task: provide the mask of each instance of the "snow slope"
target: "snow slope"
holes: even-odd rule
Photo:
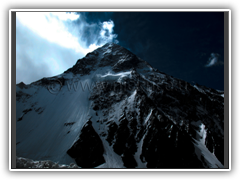
[[[69,82],[61,88],[60,92],[51,93],[47,87],[45,87],[38,83],[32,84],[29,87],[21,89],[17,87],[17,92],[20,91],[31,96],[28,98],[22,97],[17,103],[17,117],[22,117],[23,113],[25,117],[21,120],[17,119],[17,144],[17,156],[30,157],[28,158],[43,160],[47,159],[58,162],[65,163],[70,163],[74,161],[67,155],[65,153],[69,146],[71,146],[78,136],[81,128],[85,123],[89,115],[91,101],[89,101],[90,91],[83,85],[89,84],[89,85],[93,84],[92,80],[97,75],[95,74],[102,72],[101,70],[88,75],[82,76],[75,76],[71,73],[59,75],[58,77],[65,77]],[[27,110],[32,110],[24,114],[23,112]],[[73,82],[77,84],[75,89]],[[72,123],[72,125],[67,125]]]
[[[85,91],[86,92],[81,91],[73,92],[69,91],[65,85],[58,94],[51,94],[45,87],[39,87],[35,94],[28,99],[28,103],[21,102],[17,102],[17,117],[26,109],[33,109],[25,115],[22,120],[17,122],[17,143],[20,142],[17,146],[17,156],[27,157],[32,159],[43,160],[48,159],[56,162],[65,163],[70,163],[74,161],[65,153],[76,139],[80,132],[79,130],[86,121],[90,105],[90,100],[88,102],[89,92]],[[66,123],[75,123],[71,125],[66,126]]]

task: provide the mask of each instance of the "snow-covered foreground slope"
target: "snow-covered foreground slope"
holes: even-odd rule
[[[95,76],[92,74],[86,76],[80,80],[75,77],[73,78],[78,81],[72,82],[72,77],[68,75],[70,83],[66,86],[62,86],[61,91],[52,93],[47,87],[32,84],[30,87],[17,90],[30,95],[30,97],[26,99],[24,97],[17,101],[17,124],[17,155],[34,159],[40,159],[42,160],[49,159],[53,161],[70,164],[69,163],[75,162],[65,153],[77,139],[83,126],[91,116],[91,112],[89,112],[91,108],[91,101],[89,101],[90,93],[88,87],[81,87],[81,85],[92,84],[92,80]],[[75,83],[78,89],[74,89],[73,83]],[[58,82],[55,86],[59,86]]]
[[[223,111],[224,103],[223,92],[197,85],[193,86],[186,82],[167,75],[153,68],[149,64],[122,47],[115,44],[108,44],[88,54],[85,58],[78,60],[74,66],[56,77],[44,78],[29,85],[21,83],[17,85],[17,156],[28,158],[36,161],[43,160],[49,160],[63,164],[75,163],[82,168],[203,168],[223,168],[223,144]]]
[[[62,161],[67,163],[71,163],[72,159],[64,153],[66,152],[68,148],[76,139],[79,134],[79,130],[86,121],[88,114],[90,103],[88,100],[89,94],[88,92],[69,92],[67,87],[63,87],[59,93],[60,94],[51,94],[46,88],[39,86],[34,94],[25,102],[23,101],[17,102],[17,117],[21,117],[25,110],[31,110],[25,114],[22,119],[17,121],[17,144],[17,155],[34,159],[49,159],[55,161]],[[28,92],[24,91],[22,92],[26,93]]]

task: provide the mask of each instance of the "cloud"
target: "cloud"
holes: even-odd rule
[[[103,43],[105,44],[105,42],[110,42],[117,38],[117,35],[115,34],[113,34],[113,30],[114,24],[112,20],[108,21],[106,21],[101,24],[102,26],[100,33]],[[115,40],[116,43],[119,43],[117,42],[119,41]]]
[[[209,60],[205,66],[206,67],[210,67],[218,65],[223,65],[223,63],[220,59],[220,55],[216,53],[211,53]]]
[[[63,12],[51,12],[51,14],[58,17],[60,21],[61,20],[65,21],[68,20],[72,20],[73,21],[78,19],[80,15],[76,14],[72,12],[67,13]]]
[[[75,36],[68,31],[66,26],[65,25],[64,21],[73,19],[71,14],[69,17],[68,13],[62,12],[48,13],[50,12],[17,12],[17,18],[21,24],[25,26],[44,39],[48,40],[50,42],[55,43],[66,48],[74,49],[77,52],[84,52],[85,50],[80,45],[78,41],[78,37]]]
[[[110,19],[107,21],[99,22],[97,21],[89,23],[88,24],[86,14],[82,15],[80,13],[80,16],[78,20],[74,22],[70,25],[71,27],[69,30],[73,33],[71,34],[76,34],[79,38],[81,42],[83,42],[82,46],[88,47],[100,47],[109,42],[113,42],[118,43],[117,36],[117,34],[114,34],[114,22]]]
[[[78,53],[73,49],[66,48],[59,45],[55,43],[52,43],[47,40],[42,38],[32,31],[25,26],[20,25],[16,30],[16,41],[17,39],[16,48],[16,84],[22,81],[27,84],[40,79],[44,77],[48,77],[56,75],[61,73],[70,67],[75,63],[77,59],[85,55],[82,53]],[[17,19],[18,26],[20,24]]]
[[[119,42],[116,40],[117,36],[113,31],[114,23],[112,20],[95,23],[88,23],[85,17],[80,14],[82,13],[50,12],[16,12],[16,46],[17,50],[16,55],[16,78],[18,83],[22,81],[27,84],[37,80],[43,77],[53,76],[61,73],[74,65],[77,59],[84,57],[87,53],[92,51],[108,42]]]

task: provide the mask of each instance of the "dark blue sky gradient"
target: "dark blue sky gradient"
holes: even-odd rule
[[[159,70],[175,77],[182,79],[191,83],[195,82],[195,83],[216,89],[223,90],[224,88],[224,66],[223,62],[224,50],[224,12],[92,12],[83,14],[88,22],[93,23],[111,20],[114,22],[114,32],[118,35],[117,39],[119,42],[118,44],[128,49],[141,58],[146,61]],[[212,53],[219,54],[218,64],[210,67],[205,67]]]

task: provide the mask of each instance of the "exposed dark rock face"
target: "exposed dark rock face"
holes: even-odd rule
[[[55,77],[45,78],[45,77],[37,81],[30,84],[31,85],[26,85],[25,89],[27,87],[31,87],[33,85],[43,86],[47,88],[49,88],[51,86],[57,86],[55,85],[59,86],[60,90],[62,87],[62,86],[66,85],[65,82],[66,84],[66,79],[63,77],[53,76]]]
[[[179,129],[179,127],[173,123],[168,121],[169,120],[163,121],[158,121],[156,117],[152,122],[152,126],[148,128],[144,140],[141,157],[141,161],[147,162],[147,168],[154,168],[158,167],[163,168],[203,168],[202,163],[200,162],[195,154],[195,149],[193,144],[192,139],[186,131]]]
[[[22,116],[18,118],[18,121],[22,121],[24,116],[25,115],[29,112],[33,110],[30,108],[31,109],[27,109],[23,110],[23,112]]]
[[[113,67],[113,69],[116,73],[117,72],[124,70],[128,70],[135,67],[140,63],[143,62],[138,58],[137,57],[137,56],[132,54],[128,54],[128,55],[122,58],[125,59],[121,61],[120,59]]]
[[[105,163],[104,157],[103,156],[104,150],[102,142],[98,134],[97,134],[92,126],[92,122],[88,121],[84,126],[81,131],[79,138],[74,144],[67,152],[71,157],[75,159],[77,165],[83,168],[92,168],[100,165],[104,163]]]
[[[140,59],[135,55],[126,49],[116,44],[112,43],[107,43],[107,44],[100,48],[92,52],[87,54],[84,58],[78,60],[76,64],[71,68],[64,72],[71,72],[75,74],[85,75],[90,73],[92,71],[96,70],[96,68],[102,67],[111,66],[114,71],[118,72],[131,69],[131,68],[143,66],[147,64],[146,62]]]
[[[129,121],[123,116],[120,120],[120,123],[118,127],[115,122],[110,122],[108,126],[108,135],[106,139],[109,143],[110,147],[113,143],[113,150],[119,155],[120,155],[123,161],[125,167],[130,168],[134,168],[138,165],[134,157],[135,152],[137,151],[136,141],[135,139],[137,123],[136,125],[136,119]]]
[[[143,140],[141,152],[141,161],[149,168],[203,168],[208,166],[203,157],[200,161],[195,153],[194,139],[201,139],[198,134],[200,124],[195,125],[197,121],[204,124],[207,135],[205,140],[205,144],[209,151],[215,154],[215,155],[222,164],[224,156],[223,149],[223,105],[224,98],[220,97],[221,92],[198,86],[194,87],[189,83],[169,76],[156,70],[143,78],[133,69],[132,76],[121,83],[115,82],[102,82],[104,88],[98,88],[94,89],[90,98],[94,103],[94,109],[110,111],[110,107],[117,102],[126,101],[136,89],[132,110],[129,111],[126,104],[124,115],[118,121],[121,123],[117,126],[115,122],[110,122],[108,126],[108,133],[107,140],[117,154],[122,157],[125,167],[133,168],[137,166],[134,156],[137,150],[136,144]]]
[[[70,122],[68,123],[64,123],[64,126],[71,126],[76,122]]]
[[[109,143],[110,147],[111,146],[114,139],[114,137],[118,127],[116,123],[112,121],[111,120],[108,126],[108,135],[106,139]]]
[[[19,101],[23,101],[23,102],[27,100],[31,95],[28,94],[21,91],[17,91],[16,94],[16,100]]]
[[[78,60],[76,64],[71,68],[64,72],[68,73],[66,72],[72,72],[74,74],[79,74],[84,75],[88,74],[93,70],[94,70],[97,60],[98,54],[95,50],[94,52],[90,53],[87,54],[86,57],[83,58]]]
[[[121,156],[125,167],[132,168],[136,167],[137,165],[136,161],[133,156],[137,150],[135,136],[135,134],[131,133],[129,128],[128,125],[129,121],[125,118],[123,117],[120,121],[119,127],[118,128],[115,134],[115,143],[113,144],[113,148],[116,153]]]
[[[18,87],[22,89],[27,87],[25,83],[21,82],[18,84],[17,85]]]

